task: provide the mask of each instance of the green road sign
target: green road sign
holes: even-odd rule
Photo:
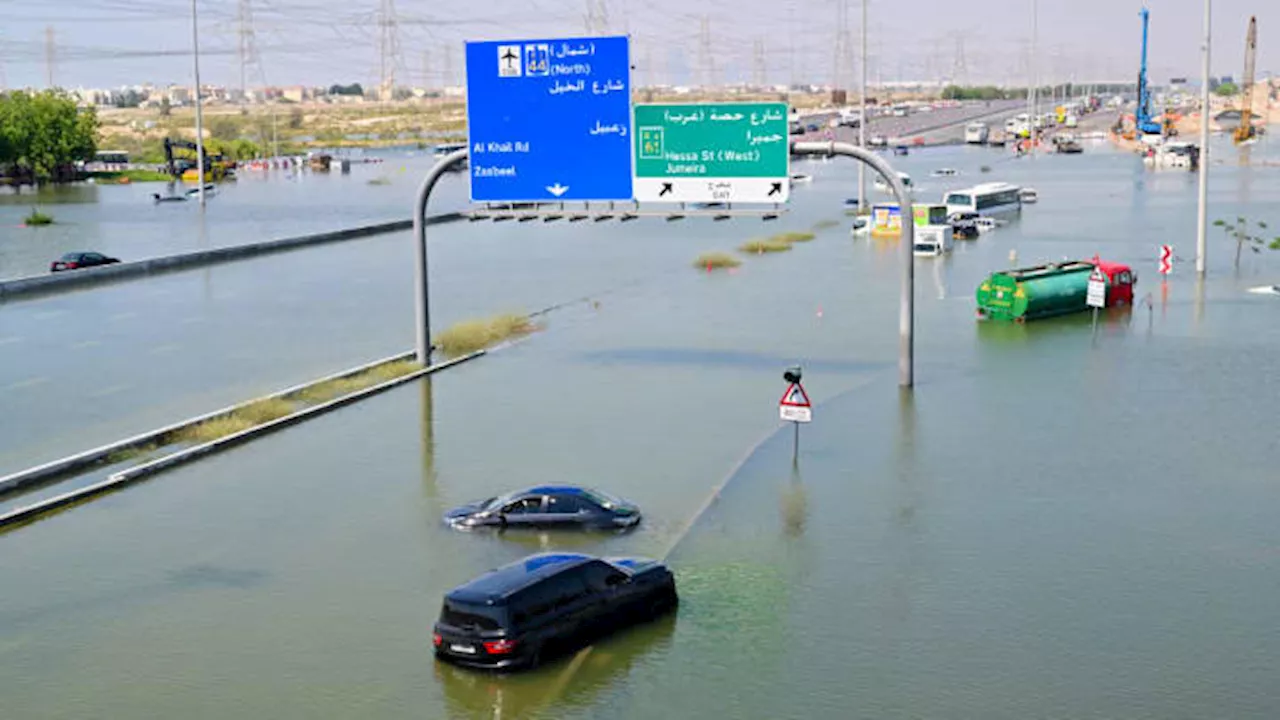
[[[704,104],[659,104],[637,105],[634,112],[635,178],[633,185],[636,200],[643,202],[702,202],[783,203],[789,198],[789,162],[788,109],[786,103],[708,103]]]

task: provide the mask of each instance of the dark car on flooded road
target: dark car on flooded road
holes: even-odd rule
[[[473,668],[504,670],[531,668],[548,659],[571,652],[600,637],[669,612],[679,604],[673,575],[663,563],[643,558],[601,558],[575,553],[549,553],[534,555],[486,573],[446,594],[431,638],[437,659]]]
[[[445,513],[444,522],[452,527],[463,530],[487,527],[504,528],[627,530],[638,524],[642,514],[634,504],[597,490],[575,486],[558,486],[540,486],[514,492],[461,506]]]
[[[51,262],[50,272],[55,272],[120,263],[119,259],[111,257],[95,252],[70,252],[65,254],[58,260]]]

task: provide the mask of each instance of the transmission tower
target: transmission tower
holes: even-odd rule
[[[833,59],[832,90],[845,89],[851,83],[852,75],[852,45],[849,25],[848,0],[836,0],[835,38],[833,45]]]
[[[48,88],[53,88],[55,81],[56,48],[55,41],[55,33],[54,29],[51,25],[45,28],[46,83]]]
[[[395,72],[399,59],[400,53],[397,21],[394,0],[381,0],[378,14],[380,71],[379,100],[384,101],[391,98],[395,85]]]
[[[608,34],[609,30],[608,9],[605,0],[586,0],[586,12],[584,16],[584,24],[588,36]]]
[[[709,16],[703,15],[700,20],[700,27],[698,45],[698,68],[701,87],[708,87],[714,84],[715,67],[711,47],[712,46]]]
[[[237,12],[238,36],[237,57],[239,65],[239,76],[241,103],[248,102],[247,88],[249,73],[249,66],[259,63],[256,44],[256,38],[254,30],[251,0],[238,0]],[[258,68],[261,74],[262,68],[259,64]]]
[[[442,76],[442,86],[445,88],[450,88],[454,86],[453,69],[453,45],[446,44],[443,49]]]
[[[955,54],[953,59],[952,76],[952,83],[959,86],[968,86],[968,72],[964,41],[966,36],[962,33],[955,37]]]
[[[757,88],[764,88],[767,84],[767,69],[764,39],[758,38],[754,41],[753,50],[753,74],[752,79],[753,85]]]

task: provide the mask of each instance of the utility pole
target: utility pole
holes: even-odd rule
[[[430,85],[430,63],[429,50],[424,49],[422,53],[422,86],[424,93]]]
[[[1207,256],[1207,228],[1208,220],[1207,209],[1209,154],[1209,125],[1211,117],[1210,93],[1209,88],[1211,44],[1211,0],[1204,0],[1202,73],[1200,143],[1198,189],[1198,218],[1196,248],[1196,273],[1202,279],[1206,273]]]
[[[55,33],[53,26],[49,25],[45,30],[46,77],[46,83],[48,88],[52,89],[55,85],[55,68],[56,56]]]
[[[859,148],[865,151],[866,147],[867,105],[868,85],[867,87],[868,71],[867,32],[868,13],[867,6],[869,0],[862,0],[860,33],[861,37],[860,100],[859,133]],[[867,212],[866,204],[867,200],[866,187],[865,164],[860,162],[858,168],[858,200],[857,213],[862,214]]]
[[[193,69],[195,90],[194,94],[196,125],[196,161],[198,177],[198,200],[202,211],[206,204],[205,181],[206,160],[205,156],[203,138],[202,103],[200,89],[198,28],[197,0],[191,0],[191,11],[193,46]]]
[[[1028,110],[1029,151],[1032,158],[1035,158],[1037,137],[1036,124],[1038,113],[1038,81],[1036,57],[1037,53],[1038,17],[1038,0],[1031,0],[1032,20],[1029,65]]]
[[[833,60],[831,85],[833,92],[842,89],[847,89],[845,84],[851,84],[850,79],[845,76],[846,66],[850,53],[850,40],[848,28],[848,5],[847,0],[836,0],[837,5],[836,10],[835,35],[833,46]]]

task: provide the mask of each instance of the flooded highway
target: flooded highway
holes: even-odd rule
[[[455,225],[433,267],[440,322],[494,310],[591,298],[548,315],[544,332],[474,362],[199,462],[0,537],[0,685],[14,717],[446,717],[473,718],[868,717],[1269,717],[1280,699],[1269,671],[1280,662],[1273,594],[1280,573],[1273,409],[1280,364],[1277,298],[1247,290],[1280,282],[1280,253],[1251,255],[1236,274],[1227,240],[1211,235],[1209,280],[1193,280],[1195,175],[1145,171],[1137,157],[1090,144],[1083,155],[1014,160],[995,150],[944,147],[892,160],[915,179],[917,201],[988,179],[1037,187],[1041,200],[1009,225],[917,266],[917,390],[906,400],[896,388],[898,246],[892,241],[850,238],[841,202],[855,194],[856,166],[839,160],[795,162],[814,182],[794,189],[791,211],[778,222]],[[197,311],[221,318],[186,358],[198,391],[157,375],[157,390],[180,410],[201,410],[224,383],[211,371],[256,347],[235,373],[245,390],[408,347],[411,309],[403,237],[291,253],[287,267],[252,262],[3,307],[4,332],[63,301],[70,317],[96,313],[90,294],[127,306],[168,283],[175,298],[141,311],[156,344],[174,333],[176,315]],[[443,592],[481,572],[530,553],[552,549],[665,557],[677,573],[682,605],[675,616],[629,631],[527,675],[495,677],[436,664],[429,638]],[[976,323],[973,291],[989,271],[1009,267],[1011,250],[1022,264],[1095,255],[1135,266],[1139,306],[1107,311],[1094,338],[1087,314],[1021,326]],[[596,485],[638,502],[646,521],[630,535],[456,533],[439,523],[445,508],[543,481]],[[1224,144],[1212,171],[1211,218],[1262,218],[1280,204],[1280,177],[1270,168],[1236,166]],[[831,218],[844,222],[783,254],[747,257],[733,274],[690,270],[693,256],[775,230],[806,229]],[[776,420],[784,366],[801,363],[815,408],[793,467],[790,429]],[[93,364],[49,371],[54,402],[33,431],[3,447],[12,460],[34,457],[41,437],[81,416],[59,383]],[[106,382],[140,383],[162,363],[123,355],[98,370]],[[156,400],[119,395],[87,406],[138,425]],[[1165,286],[1155,274],[1157,246],[1170,243],[1181,260]],[[24,403],[17,373],[0,381],[0,403]],[[267,361],[295,343],[304,359]],[[0,344],[6,368],[31,361],[10,351]],[[292,289],[288,302],[276,299],[275,282]]]

